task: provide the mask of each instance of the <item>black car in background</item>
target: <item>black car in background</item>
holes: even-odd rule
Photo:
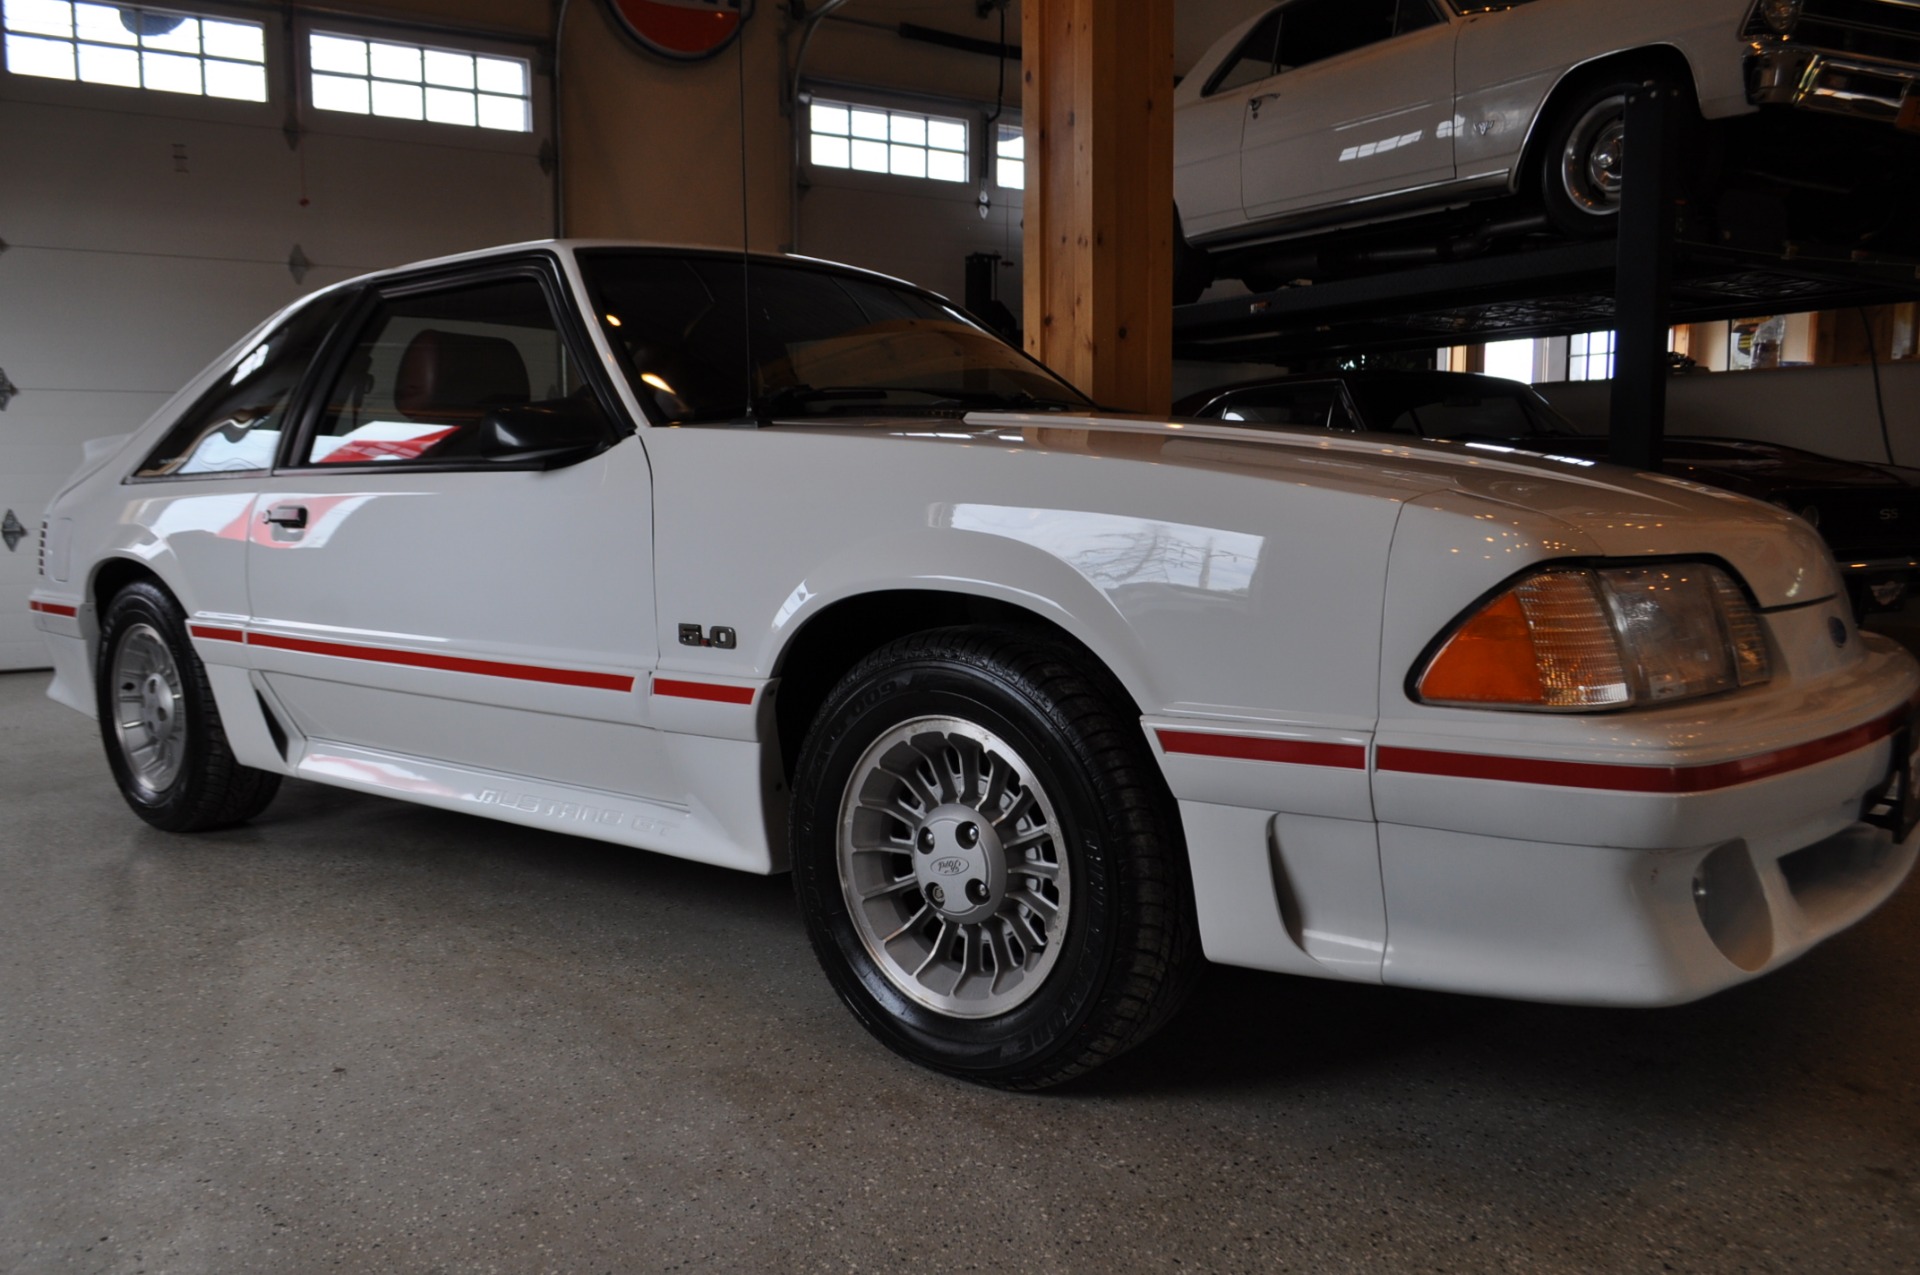
[[[1608,437],[1580,431],[1526,384],[1501,378],[1450,372],[1402,373],[1358,371],[1277,378],[1200,392],[1175,405],[1176,414],[1263,427],[1301,427],[1410,436],[1587,464],[1607,460]],[[1897,607],[1920,574],[1920,469],[1849,461],[1765,442],[1718,437],[1668,436],[1661,472],[1761,499],[1797,513],[1818,528],[1834,552],[1858,614]]]

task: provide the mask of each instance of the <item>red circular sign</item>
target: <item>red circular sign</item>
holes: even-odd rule
[[[679,60],[697,60],[716,55],[736,37],[744,20],[748,0],[608,0],[609,7],[621,26],[644,47],[657,54]]]

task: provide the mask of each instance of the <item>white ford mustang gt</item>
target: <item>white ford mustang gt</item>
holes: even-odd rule
[[[805,261],[618,244],[524,245],[373,275],[303,300],[238,343],[138,432],[88,463],[50,507],[33,603],[57,668],[50,695],[98,718],[112,774],[134,812],[164,830],[212,829],[258,815],[287,775],[763,873],[792,868],[804,921],[832,984],[876,1037],[920,1063],[987,1083],[1034,1088],[1068,1078],[1143,1040],[1173,1011],[1201,959],[1323,977],[1587,1004],[1660,1005],[1692,999],[1780,966],[1882,903],[1913,866],[1910,717],[1920,670],[1889,642],[1856,632],[1823,542],[1795,517],[1747,499],[1656,476],[1471,450],[1109,415],[935,296],[872,274]]]

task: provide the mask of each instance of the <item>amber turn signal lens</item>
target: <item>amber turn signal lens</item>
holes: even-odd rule
[[[1631,697],[1608,610],[1592,572],[1584,569],[1550,570],[1528,577],[1484,606],[1455,631],[1431,662],[1419,682],[1418,693],[1426,702],[1553,709],[1601,708],[1628,703]]]
[[[1545,696],[1529,626],[1518,597],[1510,590],[1472,618],[1450,639],[1419,682],[1422,699],[1464,703],[1543,703]]]

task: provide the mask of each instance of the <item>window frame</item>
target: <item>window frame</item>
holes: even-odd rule
[[[404,125],[423,125],[467,130],[471,133],[513,137],[529,136],[539,131],[536,84],[539,66],[530,49],[526,53],[458,46],[444,39],[436,43],[420,37],[436,34],[425,30],[411,32],[400,30],[384,34],[323,27],[309,20],[300,30],[296,53],[300,74],[303,105],[318,116],[385,120]],[[526,104],[525,129],[498,128],[478,123],[478,99],[482,96],[506,97],[502,94],[487,94],[476,85],[471,89],[453,89],[475,97],[476,122],[468,123],[429,119],[423,111],[421,118],[384,114],[372,109],[371,87],[379,83],[410,84],[376,75],[370,63],[364,76],[316,69],[313,59],[313,41],[318,38],[388,45],[421,53],[423,66],[418,84],[423,93],[434,87],[425,80],[424,55],[437,52],[467,57],[518,62],[525,70],[526,95],[512,99]],[[369,86],[369,110],[362,112],[323,106],[317,101],[316,80],[322,76],[363,82]],[[351,20],[336,25],[351,28]]]
[[[547,459],[505,460],[474,457],[329,464],[294,460],[309,455],[313,435],[325,410],[326,390],[336,382],[369,322],[386,302],[489,283],[531,279],[540,287],[556,319],[556,331],[579,366],[583,383],[591,390],[611,428],[599,450],[568,463],[575,464],[601,454],[635,432],[634,424],[604,375],[595,346],[581,318],[557,258],[550,253],[538,253],[386,277],[370,282],[338,321],[301,385],[302,396],[284,434],[271,476],[296,475],[395,473],[520,472],[549,470],[556,467]]]
[[[283,113],[289,99],[284,50],[273,23],[265,19],[256,7],[227,3],[222,0],[180,0],[176,2],[137,6],[200,19],[250,23],[264,27],[263,62],[266,95],[264,100],[194,94],[107,83],[25,74],[12,70],[0,52],[0,100],[100,106],[100,93],[138,95],[131,98],[106,98],[112,109],[124,109],[138,101],[140,113],[158,116],[233,122],[238,111],[264,120],[276,109]]]
[[[1292,67],[1281,67],[1277,61],[1285,32],[1287,11],[1297,6],[1303,0],[1284,0],[1247,31],[1232,53],[1215,70],[1203,87],[1201,96],[1206,99],[1222,93],[1235,93],[1283,76],[1336,60],[1362,50],[1410,36],[1437,26],[1448,26],[1456,16],[1432,0],[1410,0],[1417,7],[1424,7],[1432,20],[1424,25],[1405,31],[1398,30],[1399,4],[1409,0],[1398,0],[1395,11],[1395,30],[1388,35],[1315,61]],[[1266,21],[1277,16],[1278,21],[1275,33],[1273,69],[1269,75],[1228,89],[1219,87],[1227,74],[1240,60],[1241,54],[1259,33]]]
[[[873,99],[855,100],[854,96],[836,96],[831,92],[809,91],[802,105],[805,117],[796,121],[805,142],[803,160],[808,173],[858,174],[862,178],[880,178],[926,183],[938,190],[963,190],[984,180],[977,172],[979,143],[978,138],[984,131],[973,114],[937,114],[920,106],[899,106]],[[932,147],[924,143],[893,143],[890,138],[880,144],[916,146],[923,152],[960,155],[965,165],[964,175],[957,180],[920,175],[880,171],[817,162],[813,157],[813,142],[816,137],[837,137],[841,135],[817,133],[812,126],[812,111],[817,106],[880,113],[916,117],[924,123],[934,122],[960,125],[965,133],[965,144],[959,151]],[[847,141],[879,139],[857,139],[849,132]]]
[[[418,22],[336,10],[316,12],[296,8],[291,32],[277,56],[286,63],[284,81],[304,132],[410,144],[427,144],[511,154],[538,155],[551,136],[552,74],[549,46],[537,35],[500,30],[459,31],[444,28],[423,17]],[[325,109],[313,104],[311,38],[316,34],[359,40],[435,48],[481,56],[515,58],[529,63],[529,132],[520,132]]]

